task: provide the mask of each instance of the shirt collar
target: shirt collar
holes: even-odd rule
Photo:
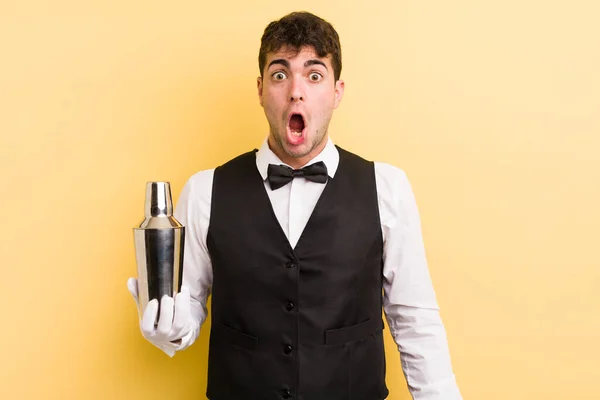
[[[313,164],[320,161],[324,162],[327,168],[328,175],[332,178],[335,176],[339,163],[339,152],[329,137],[326,145],[322,151],[305,165],[303,167]],[[257,168],[263,180],[267,179],[268,164],[282,165],[280,164],[287,165],[281,161],[269,147],[268,138],[264,140],[262,145],[256,154],[256,162]]]

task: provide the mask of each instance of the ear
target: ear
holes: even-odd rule
[[[339,105],[342,99],[344,93],[345,85],[344,81],[340,79],[340,80],[336,81],[335,86],[335,94],[334,109],[336,109]]]
[[[260,105],[263,106],[263,96],[262,98],[263,92],[263,82],[262,77],[258,77],[257,80],[257,88],[258,92],[259,100]]]

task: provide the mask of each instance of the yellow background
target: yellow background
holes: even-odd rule
[[[314,12],[331,21],[341,34],[346,94],[329,130],[337,144],[368,158],[394,164],[406,170],[419,203],[430,268],[449,338],[454,369],[465,399],[600,399],[600,158],[600,4],[596,1],[466,1],[372,1],[359,3],[313,0],[294,7]],[[142,220],[145,181],[170,180],[176,200],[187,177],[260,145],[268,128],[256,96],[257,57],[260,36],[267,23],[295,9],[289,3],[269,0],[205,2],[197,1],[0,1],[0,114],[1,228],[0,399],[203,399],[206,383],[208,324],[193,347],[170,359],[140,336],[134,303],[126,289],[126,279],[135,274],[132,228]],[[396,350],[387,333],[388,379],[392,400],[409,399]]]

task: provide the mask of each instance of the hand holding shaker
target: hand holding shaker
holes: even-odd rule
[[[134,236],[138,277],[140,319],[150,299],[156,299],[160,302],[161,298],[165,295],[172,297],[181,290],[184,250],[185,227],[173,217],[173,209],[170,186],[170,182],[148,182],[146,188],[145,211],[145,218],[138,227],[134,229]]]

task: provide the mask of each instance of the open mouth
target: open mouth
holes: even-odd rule
[[[294,134],[298,136],[300,136],[305,127],[304,118],[299,114],[292,114],[290,118],[289,125],[290,131]]]
[[[305,131],[306,125],[305,120],[303,115],[299,113],[294,113],[289,116],[287,134],[287,140],[289,144],[294,145],[299,145],[304,143],[305,138]]]

